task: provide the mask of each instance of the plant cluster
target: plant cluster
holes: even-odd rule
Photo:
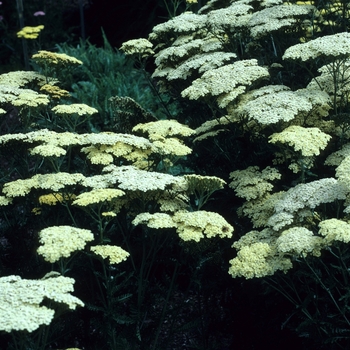
[[[270,295],[276,290],[295,305],[295,310],[284,323],[309,339],[312,345],[347,348],[350,339],[349,292],[349,205],[350,195],[349,164],[349,83],[350,37],[348,32],[350,8],[346,1],[302,2],[275,0],[210,0],[196,13],[188,11],[178,15],[175,0],[173,16],[167,21],[155,26],[147,39],[134,39],[123,44],[121,48],[139,70],[129,69],[133,74],[142,73],[149,81],[150,91],[133,76],[140,98],[129,96],[129,90],[111,91],[113,76],[106,71],[97,77],[93,65],[101,72],[104,52],[96,62],[85,53],[100,51],[88,44],[68,52],[68,46],[60,45],[61,54],[41,50],[31,58],[38,72],[11,72],[0,76],[0,112],[2,116],[0,147],[4,150],[0,165],[2,182],[0,204],[3,211],[1,245],[4,257],[0,262],[4,291],[18,284],[19,292],[8,302],[36,310],[29,324],[7,312],[11,327],[3,325],[2,331],[12,334],[14,348],[71,346],[62,340],[54,340],[74,326],[74,334],[65,338],[72,342],[78,336],[77,346],[140,349],[170,349],[178,334],[185,334],[184,345],[206,349],[218,349],[218,338],[232,345],[231,338],[209,331],[215,322],[228,316],[219,297],[217,314],[211,311],[220,289],[226,282],[221,273],[237,278],[263,280]],[[146,66],[153,59],[156,66],[150,79],[147,75]],[[23,283],[36,291],[31,298],[21,288]],[[23,240],[22,251],[13,241],[14,232]],[[116,55],[105,42],[108,58]],[[84,79],[75,84],[76,74],[84,74]],[[77,297],[70,294],[75,279]],[[187,317],[183,313],[187,300],[190,304]],[[86,305],[69,314],[70,308]],[[75,58],[70,56],[74,50],[81,52]],[[119,83],[128,77],[119,74]],[[215,271],[213,279],[207,271]],[[153,99],[159,102],[147,105]]]

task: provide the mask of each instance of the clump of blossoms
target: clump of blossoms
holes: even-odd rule
[[[66,305],[73,311],[78,306],[84,306],[83,302],[70,294],[73,290],[74,279],[58,275],[54,273],[49,273],[40,280],[33,280],[23,279],[19,276],[11,275],[13,276],[0,277],[0,330],[10,333],[12,330],[33,332],[42,325],[49,325],[53,319],[55,312],[54,310],[42,305],[43,301],[47,299]]]
[[[143,224],[152,228],[170,228],[175,227],[180,238],[185,241],[194,241],[198,242],[205,237],[209,238],[217,236],[222,238],[225,237],[232,238],[233,227],[218,213],[200,210],[195,212],[179,211],[172,215],[164,213],[156,213],[152,214],[148,213],[142,213],[136,216],[132,223],[135,225]]]
[[[142,38],[138,39],[133,39],[123,43],[120,49],[122,51],[127,55],[134,55],[139,56],[143,58],[150,56],[154,54],[154,53],[153,49],[152,51],[153,45],[151,42],[146,39]]]
[[[37,64],[41,67],[45,67],[47,65],[54,65],[58,67],[63,67],[79,65],[83,64],[83,62],[77,59],[76,58],[63,53],[56,53],[48,51],[42,50],[41,49],[38,53],[33,55],[32,58],[35,62]]]
[[[18,38],[31,39],[37,39],[37,38],[42,30],[44,29],[44,25],[40,25],[35,27],[27,26],[23,27],[18,33],[17,31],[17,36]]]
[[[125,261],[130,254],[118,246],[106,245],[100,245],[96,246],[93,246],[90,248],[92,252],[98,255],[104,259],[109,259],[109,263],[112,264],[118,264],[122,262],[123,261]]]
[[[236,195],[247,200],[255,199],[263,196],[268,192],[272,191],[273,185],[269,182],[276,179],[280,179],[281,175],[278,170],[274,168],[268,167],[260,171],[258,166],[251,166],[244,170],[237,170],[230,173],[230,178],[232,180],[229,186],[235,190]]]
[[[89,230],[68,226],[54,226],[41,230],[39,233],[39,240],[42,245],[37,249],[37,253],[43,257],[45,261],[52,263],[59,261],[63,257],[68,258],[73,252],[84,249],[87,242],[92,241],[94,237],[93,233]]]

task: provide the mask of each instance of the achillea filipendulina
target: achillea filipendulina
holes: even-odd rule
[[[346,243],[350,243],[350,223],[334,218],[329,219],[319,222],[319,234],[323,236],[326,244],[331,245],[334,241],[338,241]]]
[[[118,264],[123,261],[127,259],[127,258],[130,254],[118,246],[106,245],[100,245],[96,246],[93,246],[89,249],[97,255],[101,256],[104,259],[108,258],[110,264]]]
[[[33,280],[23,279],[19,276],[12,275],[4,277],[0,277],[0,330],[10,333],[14,330],[32,332],[37,329],[42,325],[49,325],[53,319],[55,311],[41,305],[46,298],[59,303],[66,304],[72,311],[78,306],[84,306],[84,302],[68,293],[73,291],[74,279],[62,276],[51,276],[48,273],[42,280]]]
[[[4,194],[8,197],[12,198],[17,197],[24,196],[29,193],[33,189],[49,189],[53,191],[57,191],[61,190],[67,186],[72,185],[79,183],[86,178],[81,174],[77,173],[70,174],[72,173],[59,172],[61,173],[43,174],[39,174],[35,175],[31,178],[27,179],[19,179],[11,182],[5,183],[2,190]]]
[[[348,58],[350,51],[350,33],[346,32],[344,32],[331,35],[326,35],[308,42],[295,45],[288,48],[285,52],[282,58],[286,60],[298,60],[303,61],[314,60],[322,58],[325,58],[330,60]]]
[[[284,254],[291,255],[297,257],[305,257],[311,255],[319,257],[321,254],[321,250],[324,246],[324,242],[323,238],[314,235],[313,232],[304,227],[292,227],[282,232],[280,236],[276,241],[278,251]]]
[[[237,196],[243,198],[247,200],[255,199],[264,196],[268,192],[272,191],[273,185],[269,182],[281,178],[281,175],[278,170],[274,168],[268,167],[260,171],[258,166],[251,166],[244,170],[238,170],[230,173],[230,179],[232,179],[231,184],[230,182],[229,187],[233,188]]]
[[[137,124],[131,131],[139,131],[148,135],[151,140],[153,135],[165,137],[172,136],[182,136],[186,137],[190,136],[196,132],[187,126],[182,124],[175,120],[158,120],[158,121],[146,123]]]
[[[109,188],[105,188],[103,189],[94,189],[88,192],[86,192],[79,194],[76,198],[73,203],[73,205],[84,206],[106,202],[111,202],[116,199],[118,199],[125,194],[124,192],[118,189]]]
[[[70,93],[66,90],[62,89],[57,86],[50,84],[46,84],[42,86],[41,85],[40,91],[42,91],[48,94],[54,99],[59,99],[70,96]]]
[[[172,218],[176,225],[176,230],[180,238],[186,241],[195,240],[193,241],[199,242],[201,238],[207,237],[208,238],[218,236],[222,238],[226,237],[231,238],[234,230],[234,228],[218,213],[201,210],[192,212],[180,211],[175,213]]]
[[[155,213],[153,214],[145,212],[137,215],[132,222],[135,226],[142,224],[147,226],[148,227],[157,229],[162,228],[174,228],[176,227],[176,223],[172,220],[172,216],[168,214],[164,213]]]
[[[254,120],[261,124],[265,125],[274,124],[280,121],[284,121],[287,122],[294,119],[298,114],[303,112],[305,113],[311,111],[313,106],[308,100],[308,99],[298,95],[292,91],[275,91],[275,88],[271,89],[271,93],[266,93],[268,87],[263,87],[265,94],[264,94],[244,104],[239,109],[239,113],[247,114],[249,118]]]
[[[306,183],[299,184],[289,189],[284,195],[280,201],[275,204],[275,214],[269,219],[268,223],[273,229],[277,230],[289,224],[293,221],[293,216],[300,210],[305,208],[314,209],[319,205],[323,203],[331,203],[337,200],[345,200],[349,190],[340,182],[333,178],[326,178]]]
[[[138,39],[134,39],[124,42],[121,47],[120,50],[126,54],[124,55],[139,55],[144,58],[150,56],[154,54],[154,53],[153,49],[152,51],[153,45],[151,42],[146,39],[142,38]]]
[[[75,199],[76,196],[73,194],[66,193],[62,193],[56,192],[58,193],[52,193],[44,195],[41,195],[38,200],[41,205],[43,204],[52,206],[63,202],[70,201],[70,202]]]
[[[39,241],[42,245],[37,249],[37,253],[43,257],[45,261],[52,263],[59,261],[59,259],[63,257],[67,258],[74,252],[79,250],[83,250],[87,242],[91,241],[95,238],[93,234],[90,230],[67,226],[54,226],[43,229],[39,233]]]
[[[278,270],[285,272],[292,268],[292,263],[289,259],[277,254],[276,247],[272,246],[267,243],[257,241],[248,246],[243,246],[238,252],[236,257],[228,262],[230,262],[229,274],[233,277],[243,277],[247,279],[256,278],[273,275]]]
[[[41,50],[42,51],[38,51],[38,53],[33,55],[32,58],[39,66],[51,65],[56,66],[61,66],[63,67],[80,65],[84,63],[83,62],[73,57],[63,53],[58,53]]]
[[[159,24],[153,27],[152,31],[149,35],[149,40],[156,43],[166,36],[174,37],[174,33],[176,37],[181,34],[189,34],[197,30],[205,28],[207,24],[205,15],[198,15],[190,12],[186,12],[164,23]]]
[[[77,114],[80,116],[88,115],[92,115],[99,112],[98,111],[98,110],[85,104],[72,104],[68,105],[56,105],[56,106],[52,108],[52,110],[55,114],[62,115],[66,115]]]
[[[104,168],[105,175],[104,176],[109,179],[110,183],[117,184],[120,189],[131,191],[138,191],[145,192],[150,191],[165,190],[166,188],[170,188],[178,183],[181,179],[172,175],[149,171],[141,170],[133,166],[121,166],[109,165]]]
[[[37,72],[31,71],[15,71],[6,73],[0,75],[0,84],[12,86],[17,88],[24,87],[31,83],[36,83],[40,86],[44,84],[45,84],[46,80],[45,76]]]
[[[211,96],[218,96],[218,103],[220,107],[225,107],[237,97],[245,92],[247,87],[253,85],[253,83],[269,77],[268,69],[258,66],[257,60],[253,59],[250,60],[243,60],[214,69],[206,72],[199,78],[193,81],[191,86],[182,91],[181,95],[184,97],[195,100]]]
[[[278,30],[291,28],[296,26],[300,21],[300,19],[305,18],[313,13],[316,9],[314,6],[306,5],[301,6],[292,4],[283,4],[271,7],[270,7],[254,13],[248,22],[248,26],[250,29],[251,34],[253,38],[259,38],[265,35],[269,35],[273,32]]]
[[[39,36],[40,32],[44,29],[44,25],[39,25],[35,27],[30,26],[26,26],[22,28],[18,33],[17,31],[17,36],[18,38],[31,39],[35,39]]]
[[[30,154],[33,155],[39,155],[43,157],[59,157],[65,155],[67,152],[64,148],[60,147],[50,144],[45,144],[47,145],[40,145],[35,147],[31,149],[29,149]]]
[[[349,156],[350,156],[350,143],[346,143],[348,144],[344,144],[341,149],[330,154],[326,159],[324,164],[326,165],[333,166],[339,166],[343,160]]]
[[[220,178],[213,176],[204,176],[193,174],[189,175],[184,175],[184,180],[185,178],[187,188],[185,192],[189,195],[193,194],[209,196],[214,192],[218,190],[223,189],[226,182]]]
[[[291,147],[298,153],[300,150],[301,155],[306,157],[311,156],[319,155],[321,150],[325,149],[327,145],[331,138],[331,136],[321,131],[318,127],[313,127],[305,128],[301,126],[293,125],[288,127],[281,132],[272,134],[269,141],[271,143],[278,143],[287,144]]]

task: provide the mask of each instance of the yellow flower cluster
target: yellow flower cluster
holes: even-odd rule
[[[278,170],[274,168],[268,167],[260,171],[258,166],[251,166],[244,170],[238,170],[230,173],[230,179],[233,179],[228,186],[234,189],[237,196],[243,198],[247,200],[256,199],[263,196],[268,192],[272,191],[273,185],[269,182],[281,178],[281,175]]]
[[[282,253],[298,257],[300,256],[305,257],[310,254],[316,256],[321,256],[321,250],[324,246],[324,240],[320,237],[314,235],[311,231],[304,227],[292,227],[282,232],[280,237],[276,241],[277,249]]]
[[[250,231],[233,244],[233,247],[239,250],[236,257],[230,261],[229,273],[234,277],[244,277],[248,279],[256,277],[257,278],[275,274],[274,273],[279,270],[286,272],[293,267],[290,259],[285,257],[278,252],[276,244],[277,234],[273,230],[266,228],[260,232],[258,231]]]
[[[78,114],[79,116],[88,115],[92,115],[99,112],[98,111],[98,110],[85,104],[72,104],[68,105],[57,105],[51,109],[53,112],[59,115],[65,115]]]
[[[141,57],[146,57],[150,56],[154,54],[154,51],[152,50],[153,46],[153,44],[146,39],[142,38],[138,39],[133,39],[123,43],[120,49],[122,51],[127,55],[141,55]]]
[[[5,277],[0,277],[0,330],[10,333],[12,330],[33,332],[42,325],[49,325],[54,317],[54,310],[48,308],[41,303],[46,299],[65,304],[73,310],[78,306],[84,306],[83,302],[70,294],[73,290],[74,279],[68,277],[48,275],[40,280],[33,280],[23,279],[19,276],[14,275]]]
[[[180,211],[172,215],[161,213],[149,214],[151,213],[142,213],[136,216],[133,221],[133,225],[144,224],[152,228],[170,228],[175,227],[179,237],[185,241],[193,240],[199,242],[204,236],[211,238],[215,236],[231,238],[234,229],[222,216],[215,212],[201,211],[190,212]]]
[[[123,261],[127,259],[127,258],[130,254],[118,246],[106,245],[97,245],[99,246],[95,246],[91,247],[91,251],[100,256],[104,259],[109,258],[109,263],[112,264],[118,264]]]
[[[42,204],[51,205],[49,206],[56,205],[57,203],[61,203],[65,201],[72,201],[75,197],[75,195],[74,194],[70,194],[64,193],[65,194],[59,193],[50,193],[52,194],[42,195],[39,198],[39,203]]]
[[[327,134],[322,132],[319,128],[315,127],[305,128],[301,126],[292,125],[288,127],[281,132],[272,134],[270,138],[269,142],[274,143],[278,143],[287,144],[293,148],[296,152],[300,152],[302,156],[308,157],[312,156],[319,155],[321,150],[325,149],[327,145],[331,138],[331,136]]]
[[[37,64],[41,65],[66,66],[74,66],[83,64],[83,62],[73,57],[63,53],[56,53],[48,51],[42,50],[41,49],[38,53],[33,55],[32,58]]]
[[[70,96],[70,93],[66,90],[60,88],[56,86],[49,84],[44,84],[40,89],[40,91],[42,91],[48,94],[54,99],[59,99]]]
[[[37,253],[43,256],[44,260],[52,263],[56,262],[63,257],[67,258],[75,251],[84,249],[87,242],[92,241],[94,237],[93,233],[89,230],[68,226],[54,226],[41,230],[39,233],[39,240],[42,245],[37,249]]]
[[[331,245],[335,241],[340,241],[346,243],[350,243],[350,223],[337,219],[333,218],[332,219],[324,220],[319,223],[319,232],[324,238],[326,244]]]
[[[31,39],[36,39],[39,35],[40,32],[44,29],[44,25],[40,25],[35,27],[27,26],[23,27],[18,33],[17,31],[17,36],[18,38]]]
[[[88,192],[85,192],[77,196],[73,203],[73,205],[84,206],[106,202],[110,202],[114,200],[119,198],[125,194],[124,192],[118,189],[109,188],[106,188],[102,189],[94,189]]]

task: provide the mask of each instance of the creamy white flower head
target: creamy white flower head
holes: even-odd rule
[[[130,254],[118,246],[106,245],[99,245],[97,246],[93,246],[91,247],[91,251],[100,256],[104,259],[108,258],[110,264],[118,264],[123,261],[127,259],[127,258]]]
[[[341,149],[330,154],[326,159],[324,164],[326,165],[335,166],[339,166],[345,158],[349,157],[350,155],[350,143],[346,143],[348,144],[344,144]]]
[[[272,247],[267,243],[259,242],[255,242],[248,246],[243,246],[238,252],[236,258],[230,260],[229,274],[233,277],[243,277],[247,279],[256,278],[272,275],[279,270],[286,272],[293,267],[290,259],[282,257],[276,254],[276,249]]]
[[[190,12],[186,12],[164,23],[162,23],[153,27],[152,32],[149,36],[149,41],[158,41],[162,36],[169,35],[173,36],[173,33],[180,34],[186,34],[191,33],[198,30],[206,27],[206,15],[198,15]]]
[[[59,53],[46,51],[45,50],[41,50],[37,52],[39,53],[33,55],[32,58],[37,64],[45,66],[45,65],[62,66],[74,66],[83,64],[83,62],[77,59],[76,58],[63,53]]]
[[[156,153],[163,155],[174,155],[179,157],[187,155],[191,153],[192,153],[192,149],[185,145],[184,145],[183,141],[176,138],[166,138],[159,136],[161,137],[153,137],[153,141],[152,142],[155,147],[155,148]]]
[[[138,214],[132,222],[135,226],[138,225],[142,224],[147,226],[151,228],[157,228],[155,229],[164,228],[174,228],[178,225],[174,222],[171,215],[164,213],[156,213],[152,214],[145,212],[147,213],[144,213]]]
[[[180,211],[175,213],[172,218],[176,225],[176,230],[178,233],[180,238],[186,241],[193,240],[197,242],[205,236],[209,238],[216,236],[218,236],[222,238],[227,237],[231,239],[234,228],[218,213],[201,210],[193,212]]]
[[[163,190],[177,184],[181,179],[172,175],[149,171],[141,170],[133,166],[122,166],[118,167],[114,165],[109,165],[102,170],[108,174],[104,175],[112,182],[117,183],[119,188],[130,191],[140,191],[144,192],[151,191]]]
[[[153,46],[153,44],[146,39],[142,38],[138,38],[140,39],[134,39],[127,41],[123,43],[120,49],[123,52],[127,55],[141,55],[142,57],[146,57],[154,54],[154,51],[152,50]]]
[[[350,33],[346,32],[330,35],[326,35],[308,42],[295,45],[288,48],[285,52],[282,58],[286,60],[297,60],[304,61],[313,60],[321,58],[333,59],[347,58],[350,53]]]
[[[182,124],[175,120],[158,120],[158,121],[146,123],[137,124],[131,131],[139,131],[147,134],[150,136],[155,135],[164,137],[173,136],[182,136],[189,137],[196,132],[184,124]]]
[[[48,105],[49,101],[49,99],[46,95],[37,93],[37,92],[30,90],[26,89],[26,91],[22,91],[18,96],[16,99],[12,100],[12,105],[16,106],[17,107],[33,107],[44,106]]]
[[[221,33],[222,32],[234,32],[241,28],[246,27],[252,15],[251,13],[254,8],[252,6],[242,2],[241,0],[236,2],[232,2],[230,6],[211,11],[207,14],[208,18],[207,20],[208,26],[212,31]]]
[[[350,191],[350,175],[349,177],[350,171],[350,156],[346,156],[341,162],[339,166],[336,169],[336,176],[341,183],[344,184]]]
[[[287,144],[293,148],[296,152],[300,151],[302,156],[314,156],[320,154],[320,150],[325,149],[327,145],[331,138],[331,136],[323,132],[317,127],[311,128],[312,127],[306,128],[301,126],[293,125],[288,127],[281,132],[272,134],[269,141],[271,143],[278,143]]]
[[[237,55],[233,53],[219,51],[217,52],[201,53],[193,55],[173,69],[171,70],[167,70],[167,75],[161,74],[166,77],[166,79],[170,81],[178,79],[186,79],[194,73],[194,72],[203,73],[212,69],[215,69],[226,64],[230,63]],[[154,77],[157,77],[157,72],[163,70],[157,68]]]
[[[255,38],[259,38],[265,35],[271,34],[271,32],[279,30],[292,27],[297,24],[300,19],[305,17],[315,11],[316,9],[314,6],[304,5],[303,6],[290,4],[282,4],[275,6],[266,8],[253,14],[248,23],[252,37]]]
[[[88,192],[85,192],[77,196],[73,203],[72,202],[73,205],[84,206],[101,203],[106,202],[110,202],[114,200],[119,198],[125,194],[124,192],[118,189],[109,188],[106,188],[102,189],[94,189]]]
[[[61,147],[50,144],[45,144],[47,145],[41,145],[37,146],[32,149],[29,150],[30,154],[33,155],[39,155],[45,157],[59,157],[65,155],[67,151]]]
[[[59,259],[63,257],[68,258],[73,252],[84,249],[87,242],[92,241],[94,237],[93,233],[89,230],[68,226],[54,226],[41,230],[39,233],[39,240],[42,245],[37,249],[37,253],[43,256],[44,260],[53,263],[59,261]]]
[[[290,254],[294,256],[301,256],[305,257],[310,254],[316,256],[320,256],[321,252],[320,251],[323,245],[323,239],[320,237],[314,235],[313,232],[304,227],[292,227],[282,232],[280,237],[276,241],[277,248],[279,252]]]
[[[46,77],[43,75],[33,71],[11,71],[13,72],[5,73],[0,75],[0,84],[9,85],[18,88],[26,86],[31,83],[36,83],[39,85],[44,85],[46,82]]]
[[[306,208],[314,209],[319,205],[323,203],[331,203],[337,200],[345,200],[349,190],[340,182],[333,178],[325,178],[307,183],[299,184],[293,187],[286,192],[281,200],[276,203],[275,208],[275,213],[268,221],[269,226],[273,227],[274,230],[278,230],[283,227],[291,223],[295,214],[300,210]]]
[[[313,107],[307,98],[298,95],[292,91],[280,91],[276,92],[272,89],[271,93],[260,96],[244,104],[239,110],[239,112],[248,115],[248,117],[264,125],[274,124],[280,121],[284,121],[286,122],[294,119],[296,115],[302,112],[309,112]],[[264,87],[265,92],[267,87]]]
[[[79,116],[88,115],[92,115],[99,112],[98,111],[98,110],[85,104],[72,104],[68,105],[57,105],[51,109],[53,112],[59,115],[65,115],[78,114]]]
[[[258,166],[251,166],[244,170],[238,170],[230,173],[230,178],[232,181],[229,185],[229,187],[233,188],[237,196],[243,198],[247,200],[255,199],[263,196],[268,192],[272,191],[273,185],[269,182],[281,178],[281,175],[278,170],[274,168],[268,167],[260,171]]]
[[[324,238],[326,244],[331,245],[334,241],[338,241],[346,243],[350,243],[350,223],[337,219],[333,218],[319,222],[319,232]]]
[[[235,90],[239,89],[239,94],[241,94],[245,91],[247,86],[251,86],[255,82],[269,77],[269,73],[267,69],[259,66],[256,59],[249,60],[243,60],[208,71],[203,74],[202,77],[193,81],[191,86],[182,91],[181,95],[190,99],[197,99],[212,96],[218,96],[223,99],[228,94],[232,94]],[[229,101],[224,103],[233,101],[236,96]]]
[[[70,309],[74,309],[78,306],[84,306],[83,302],[77,298],[69,294],[73,289],[74,279],[62,276],[57,276],[45,278],[41,280],[31,280],[23,279],[19,276],[11,275],[13,276],[0,277],[0,329],[9,333],[14,330],[21,331],[25,330],[31,333],[42,325],[49,325],[53,319],[55,311],[46,307],[41,305],[44,299],[47,298],[56,302],[66,304]]]
[[[253,228],[263,228],[268,226],[267,223],[269,219],[274,213],[274,209],[276,204],[282,197],[284,192],[276,192],[271,194],[267,193],[262,197],[255,200],[250,200],[245,202],[237,211],[238,216],[242,217],[244,216],[248,217],[251,221]],[[292,214],[290,223],[294,220]]]

